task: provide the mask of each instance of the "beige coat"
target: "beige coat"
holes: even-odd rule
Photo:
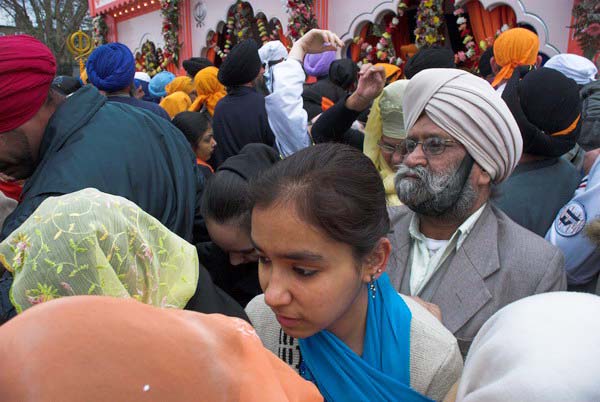
[[[442,400],[456,381],[460,378],[463,364],[457,342],[450,332],[442,326],[438,320],[426,310],[410,298],[402,296],[412,314],[410,333],[410,386],[418,392],[434,400]],[[265,303],[263,295],[258,295],[246,306],[246,312],[266,348],[270,350],[298,372],[301,360],[300,350],[297,340],[285,334],[277,321],[273,312]]]

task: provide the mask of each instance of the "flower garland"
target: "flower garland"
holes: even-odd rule
[[[596,0],[581,0],[578,4],[573,7],[572,13],[575,22],[572,27],[575,31],[574,35],[587,58],[592,59],[599,52],[600,46],[600,3]]]
[[[263,44],[272,40],[281,40],[285,47],[289,45],[288,39],[284,36],[281,22],[276,17],[270,20],[263,14],[259,13],[258,17],[254,16],[252,8],[248,2],[241,0],[237,0],[235,4],[229,9],[225,26],[222,34],[216,34],[214,33],[207,38],[207,47],[214,50],[216,54],[222,61],[226,59],[232,48],[238,43],[246,39],[252,38]],[[218,45],[220,35],[224,35],[224,43],[222,47]],[[256,26],[256,31],[253,27]]]
[[[465,47],[465,51],[460,51],[455,54],[455,63],[460,67],[464,67],[476,73],[478,69],[478,63],[481,52],[480,49],[484,51],[487,47],[487,43],[483,41],[477,46],[472,35],[472,33],[468,26],[467,14],[461,7],[455,9],[454,14],[457,17],[456,21],[462,42]]]
[[[238,0],[230,9],[228,13],[225,36],[225,43],[223,49],[215,45],[215,50],[218,56],[223,60],[225,59],[233,47],[235,43],[239,42],[252,36],[251,25],[253,18],[251,9],[248,3],[242,0]]]
[[[313,9],[313,0],[288,0],[286,6],[289,17],[288,20],[288,31],[293,40],[297,40],[310,30],[319,26]]]
[[[415,30],[416,44],[418,48],[430,46],[437,44],[443,45],[445,38],[442,32],[444,22],[443,13],[443,0],[421,0],[418,6],[417,13],[417,21]]]
[[[471,31],[468,26],[467,14],[463,8],[459,7],[455,9],[454,14],[457,18],[456,23],[457,23],[462,42],[465,47],[465,51],[458,51],[455,55],[455,62],[458,67],[465,68],[474,73],[478,73],[480,55],[489,47],[492,46],[496,38],[503,32],[511,28],[506,23],[496,32],[494,37],[489,37],[481,40],[478,45],[475,41]]]
[[[262,43],[267,43],[270,39],[267,28],[267,23],[264,18],[261,17],[256,20],[258,30],[258,34]]]
[[[281,37],[280,32],[283,32],[283,27],[281,23],[277,18],[273,18],[271,21],[272,28],[270,36],[270,41],[277,40],[281,40]]]
[[[105,20],[103,15],[99,15],[94,17],[92,21],[93,25],[93,34],[94,46],[97,47],[106,43],[107,43],[108,27]]]
[[[170,61],[165,55],[162,49],[156,47],[152,41],[146,40],[142,46],[141,52],[137,52],[135,56],[136,62],[136,71],[144,71],[151,77],[164,70]]]
[[[179,54],[181,47],[178,36],[179,32],[179,6],[180,0],[161,0],[161,15],[163,18],[162,34],[165,42],[164,51],[164,60],[159,66],[164,70],[171,61],[177,66],[179,65]]]
[[[359,64],[368,63],[376,63],[383,62],[399,66],[405,63],[396,53],[392,38],[392,33],[397,30],[400,22],[399,17],[403,16],[407,6],[405,2],[401,1],[398,5],[397,12],[386,25],[383,21],[380,25],[373,24],[369,31],[370,36],[374,36],[379,38],[375,47],[368,43],[362,38],[358,36],[353,39],[353,42],[361,48],[361,53],[359,57]]]

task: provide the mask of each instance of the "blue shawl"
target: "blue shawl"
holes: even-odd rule
[[[411,313],[408,307],[393,287],[386,272],[375,283],[376,289],[374,298],[370,290],[363,353],[360,357],[330,331],[323,330],[308,338],[299,340],[303,363],[301,374],[307,379],[315,383],[327,401],[386,401],[423,402],[431,400],[410,388],[410,331]]]

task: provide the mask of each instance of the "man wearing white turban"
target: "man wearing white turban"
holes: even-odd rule
[[[509,109],[501,98],[486,81],[464,71],[453,69],[430,69],[421,72],[411,79],[404,95],[403,104],[406,140],[395,148],[401,159],[395,178],[395,187],[400,200],[406,206],[389,208],[393,232],[390,237],[393,247],[388,269],[392,281],[401,293],[419,297],[429,304],[431,310],[441,313],[442,322],[457,338],[462,351],[465,355],[472,340],[485,321],[500,308],[513,301],[533,294],[566,289],[563,255],[559,250],[515,223],[490,203],[491,185],[501,182],[511,174],[521,156],[523,143],[519,128]]]

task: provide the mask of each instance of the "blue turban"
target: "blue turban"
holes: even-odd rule
[[[93,51],[88,60],[86,66],[89,82],[99,89],[108,92],[113,92],[125,89],[133,82],[135,71],[135,61],[132,52],[123,44],[117,42],[99,46]]]
[[[167,85],[174,79],[175,79],[175,75],[170,72],[166,71],[162,71],[154,76],[150,81],[149,85],[149,89],[150,93],[153,97],[157,97],[160,98],[166,96],[167,94],[165,87]]]

